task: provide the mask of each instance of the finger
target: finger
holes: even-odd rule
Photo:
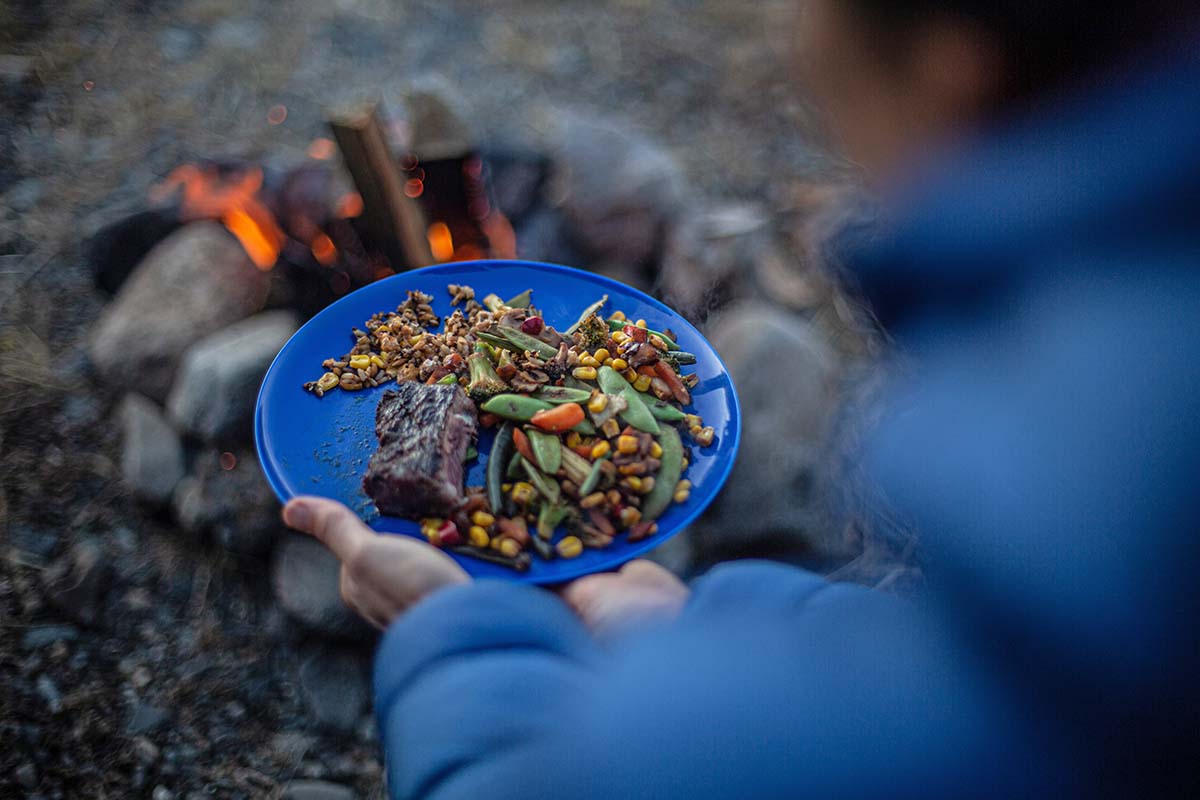
[[[313,536],[323,543],[343,562],[351,558],[356,551],[376,535],[350,509],[338,502],[319,497],[299,497],[290,501],[283,509],[283,519],[288,526]]]
[[[574,581],[562,588],[560,595],[564,602],[578,614],[582,615],[585,611],[593,606],[597,600],[601,596],[611,587],[613,583],[620,580],[616,574],[600,573],[581,578]]]
[[[343,602],[349,609],[375,627],[383,631],[387,626],[377,606],[377,602],[364,587],[347,574],[347,570],[342,568],[340,578],[340,591]],[[387,615],[389,619],[395,615]]]

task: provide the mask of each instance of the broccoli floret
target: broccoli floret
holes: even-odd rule
[[[576,342],[591,352],[605,346],[610,336],[609,327],[598,314],[594,314],[582,322],[574,334]]]
[[[508,385],[500,379],[492,365],[490,358],[482,352],[476,352],[467,357],[470,379],[470,383],[468,387],[468,394],[475,402],[482,402],[495,395],[508,391]]]

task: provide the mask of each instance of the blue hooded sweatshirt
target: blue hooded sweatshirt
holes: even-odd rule
[[[763,561],[723,564],[698,581],[679,620],[600,646],[553,594],[534,588],[485,581],[436,593],[390,627],[377,654],[374,691],[393,798],[680,798],[1141,796],[1194,789],[1200,769],[1198,477],[1200,473],[1200,45],[1079,93],[945,157],[896,206],[904,211],[853,260],[859,285],[912,363],[892,384],[866,460],[875,481],[920,533],[927,562],[927,590],[910,603]]]

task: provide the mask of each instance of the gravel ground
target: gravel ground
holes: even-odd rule
[[[788,0],[747,3],[730,0],[642,0],[491,2],[344,0],[324,4],[230,0],[82,2],[0,5],[0,354],[0,742],[0,795],[54,797],[274,797],[294,778],[325,778],[352,786],[365,798],[380,792],[380,762],[368,717],[354,734],[331,734],[310,723],[295,681],[297,657],[307,643],[271,603],[262,565],[189,543],[165,520],[138,506],[120,486],[116,434],[105,421],[115,400],[94,390],[80,346],[105,299],[94,289],[79,245],[89,231],[140,206],[149,186],[183,160],[227,156],[293,164],[323,128],[324,109],[372,96],[395,99],[409,81],[439,77],[456,88],[484,140],[546,142],[566,112],[602,118],[646,133],[672,150],[695,187],[708,196],[755,199],[782,213],[797,187],[845,171],[811,142],[809,119],[786,85],[787,21],[796,4]],[[80,545],[98,561],[96,583],[48,603],[57,564]],[[288,109],[282,125],[266,121],[270,107]]]

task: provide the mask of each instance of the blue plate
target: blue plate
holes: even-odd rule
[[[519,261],[476,261],[431,266],[377,281],[337,301],[312,318],[286,343],[266,374],[258,399],[255,420],[255,436],[259,457],[268,481],[283,502],[299,495],[316,495],[336,499],[356,510],[375,531],[421,537],[416,521],[379,515],[360,483],[375,445],[374,416],[377,403],[390,384],[356,392],[333,391],[320,398],[303,390],[301,385],[322,375],[322,360],[343,354],[352,346],[351,328],[360,327],[376,312],[392,310],[405,299],[407,290],[420,290],[434,297],[433,308],[441,317],[451,312],[446,285],[452,283],[471,285],[481,299],[491,292],[507,298],[531,287],[534,302],[549,324],[561,330],[571,324],[586,306],[608,293],[607,313],[620,308],[632,319],[645,319],[651,329],[671,328],[683,350],[697,354],[697,364],[684,370],[700,375],[689,412],[699,413],[716,431],[715,443],[706,449],[691,445],[691,461],[684,475],[694,484],[688,501],[664,512],[656,535],[630,545],[622,534],[605,550],[586,550],[578,559],[543,561],[535,556],[529,572],[521,573],[473,558],[454,556],[472,576],[540,584],[561,582],[615,567],[655,547],[691,523],[715,497],[731,471],[738,448],[741,424],[737,396],[720,357],[692,325],[660,302],[635,289],[594,274],[561,266]],[[482,485],[494,433],[481,428],[478,459],[468,465],[467,484]]]

